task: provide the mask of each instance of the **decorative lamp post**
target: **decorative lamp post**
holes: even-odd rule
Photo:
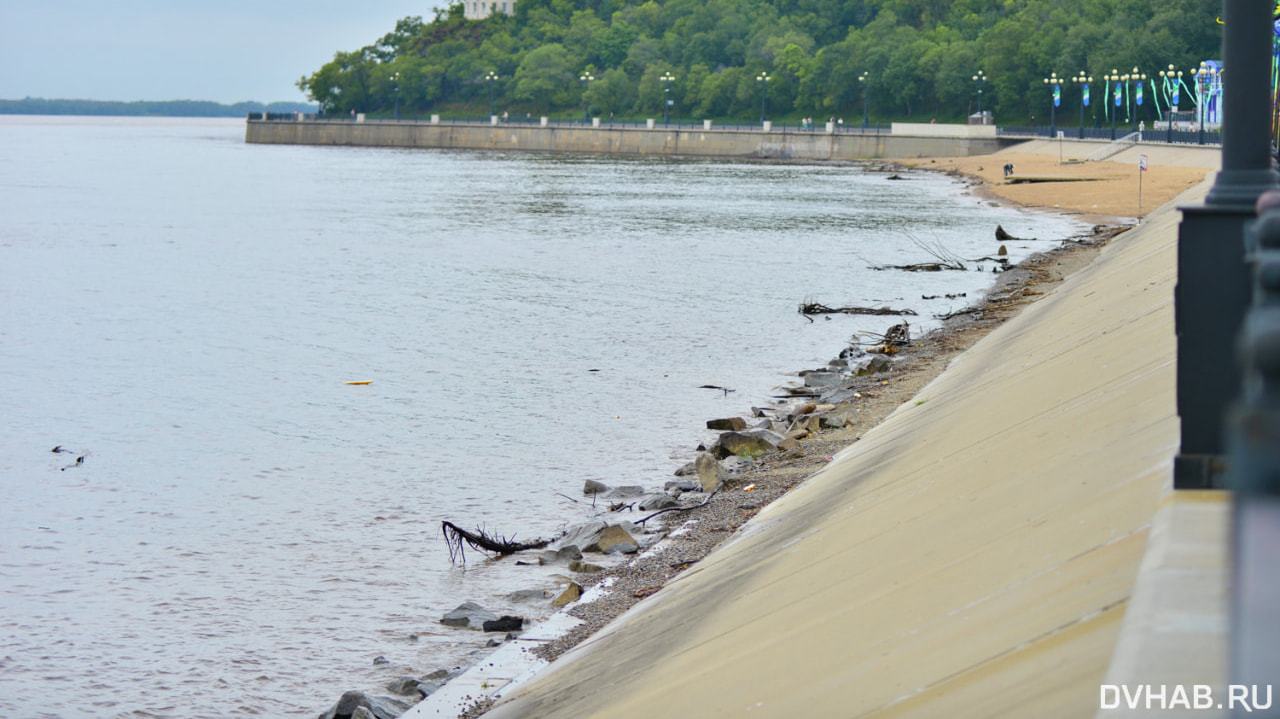
[[[1197,99],[1199,114],[1199,144],[1203,145],[1205,141],[1205,126],[1207,119],[1207,107],[1209,100],[1212,96],[1212,91],[1218,71],[1213,67],[1202,61],[1200,68],[1192,69],[1191,74],[1196,77]]]
[[[398,121],[399,117],[398,102],[400,73],[396,72],[392,77],[394,88],[395,102],[394,119]]]
[[[862,124],[863,131],[865,132],[868,127],[868,100],[869,84],[868,80],[869,74],[865,70],[857,79],[862,86],[864,98],[864,116]]]
[[[664,125],[669,125],[669,112],[672,102],[669,97],[670,87],[670,83],[676,78],[668,71],[657,79],[665,83],[664,98]]]
[[[1111,139],[1113,142],[1116,138],[1116,116],[1122,103],[1123,96],[1121,90],[1120,81],[1128,81],[1129,75],[1118,75],[1117,70],[1113,68],[1111,75],[1104,75],[1104,79],[1109,83],[1108,88],[1108,94],[1112,96],[1108,100],[1113,100],[1113,102],[1109,102],[1111,113]]]
[[[1061,86],[1067,81],[1063,78],[1058,78],[1055,71],[1050,77],[1043,80],[1045,84],[1051,86],[1051,115],[1050,138],[1056,136],[1056,107],[1060,104]]]
[[[1182,80],[1183,72],[1179,70],[1175,71],[1175,65],[1169,64],[1167,70],[1162,70],[1158,73],[1162,79],[1162,88],[1165,94],[1168,108],[1167,137],[1167,142],[1172,143],[1172,132],[1175,114],[1177,113],[1180,96],[1180,88]]]
[[[1081,118],[1079,132],[1079,139],[1084,139],[1085,111],[1085,107],[1089,105],[1090,99],[1090,84],[1093,80],[1092,76],[1087,76],[1085,72],[1081,71],[1078,76],[1072,77],[1071,82],[1081,85]]]
[[[495,116],[494,105],[494,83],[499,77],[495,72],[491,71],[483,78],[487,80],[490,86],[490,116],[491,120]]]
[[[1148,77],[1145,73],[1140,73],[1139,69],[1135,66],[1130,73],[1130,77],[1136,84],[1136,90],[1133,95],[1134,102],[1138,109],[1133,110],[1135,118],[1140,116],[1140,109],[1144,103],[1144,84]],[[1128,89],[1126,84],[1126,91]]]
[[[761,83],[762,91],[762,108],[761,121],[762,125],[766,120],[765,105],[765,101],[767,89],[767,84],[771,77],[766,73],[762,73],[756,77],[756,80]]]
[[[580,76],[580,81],[585,82],[584,97],[584,123],[590,121],[589,102],[586,94],[589,92],[590,82],[596,79],[594,77],[589,71]]]
[[[982,97],[984,85],[988,77],[980,70],[972,77],[972,80],[978,83],[978,112],[980,119],[980,124],[986,124],[982,109]]]

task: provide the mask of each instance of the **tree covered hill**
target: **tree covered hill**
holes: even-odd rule
[[[983,104],[1001,124],[1047,123],[1052,94],[1045,77],[1095,75],[1087,125],[1101,109],[1102,75],[1116,69],[1125,74],[1135,68],[1152,77],[1171,64],[1184,72],[1221,53],[1220,0],[519,0],[512,18],[500,13],[481,21],[464,20],[461,3],[437,13],[431,22],[409,16],[373,45],[343,52],[297,85],[327,113],[390,112],[397,99],[402,112],[466,111],[487,115],[491,90],[498,113],[579,115],[588,104],[594,115],[661,117],[668,72],[673,115],[688,118],[747,118],[759,115],[764,90],[770,117],[861,117],[866,99],[873,119],[956,121],[977,110],[977,70],[985,73]],[[1079,120],[1080,88],[1069,83],[1062,88],[1061,120]],[[587,72],[596,78],[590,84],[579,80]]]

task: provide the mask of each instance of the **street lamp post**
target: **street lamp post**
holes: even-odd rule
[[[1143,83],[1147,80],[1147,74],[1141,73],[1136,66],[1131,70],[1130,78],[1136,82],[1137,89],[1133,94],[1134,102],[1138,109],[1134,109],[1134,118],[1140,117],[1140,109],[1144,103]],[[1135,128],[1137,120],[1130,124]],[[1126,83],[1126,92],[1129,89]]]
[[[1205,125],[1207,118],[1207,103],[1212,94],[1212,90],[1217,71],[1206,63],[1202,62],[1199,68],[1191,69],[1191,73],[1196,79],[1197,97],[1199,120],[1199,144],[1203,145],[1205,141]]]
[[[864,116],[862,124],[863,131],[865,132],[868,127],[868,100],[869,84],[868,80],[869,74],[865,70],[857,79],[862,86],[864,98]]]
[[[986,124],[982,109],[982,98],[983,90],[987,77],[980,69],[972,78],[972,80],[978,83],[978,112],[980,120],[980,124]]]
[[[1104,79],[1108,81],[1109,85],[1108,95],[1112,96],[1108,98],[1111,112],[1111,139],[1113,142],[1116,138],[1116,116],[1120,107],[1123,97],[1119,83],[1122,81],[1127,82],[1130,75],[1117,75],[1117,70],[1113,68],[1111,75],[1104,75]]]
[[[1060,101],[1061,87],[1066,81],[1064,78],[1058,78],[1056,72],[1052,72],[1050,77],[1044,79],[1044,83],[1051,87],[1051,115],[1050,138],[1056,137],[1056,108]]]
[[[395,102],[394,119],[398,121],[399,117],[398,102],[400,73],[396,72],[392,77],[394,88]]]
[[[761,83],[762,91],[762,102],[761,121],[762,125],[766,120],[765,101],[767,90],[767,84],[771,77],[766,73],[762,73],[755,79]]]
[[[586,94],[589,93],[590,82],[596,79],[594,77],[589,71],[580,76],[580,80],[585,83],[584,98],[584,123],[590,122],[589,101]]]
[[[1172,132],[1175,114],[1178,110],[1179,93],[1183,74],[1181,70],[1175,71],[1175,65],[1170,64],[1167,69],[1158,72],[1162,79],[1162,88],[1165,92],[1168,105],[1167,132],[1167,143],[1172,143]],[[1168,91],[1172,84],[1172,94]]]
[[[1092,76],[1087,76],[1085,72],[1081,71],[1079,75],[1071,78],[1072,82],[1081,85],[1081,118],[1079,132],[1079,139],[1084,139],[1085,112],[1085,108],[1089,103],[1089,85],[1093,80]]]
[[[488,81],[490,88],[490,116],[491,120],[495,116],[494,105],[494,83],[499,77],[495,72],[491,71],[483,78]]]
[[[669,112],[672,103],[669,96],[670,88],[670,83],[676,78],[668,71],[657,79],[665,83],[664,98],[664,125],[669,125]]]

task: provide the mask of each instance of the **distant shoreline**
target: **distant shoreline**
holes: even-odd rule
[[[261,103],[248,101],[228,105],[209,101],[185,100],[153,101],[110,101],[79,99],[52,99],[27,97],[22,99],[0,99],[0,115],[53,115],[108,116],[209,117],[243,117],[250,112],[291,113],[315,113],[318,107],[306,103],[288,102]]]

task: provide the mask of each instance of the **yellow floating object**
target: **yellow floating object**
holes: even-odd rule
[[[351,385],[368,385],[372,383],[372,380],[363,380],[359,381],[349,381],[344,384]]]

